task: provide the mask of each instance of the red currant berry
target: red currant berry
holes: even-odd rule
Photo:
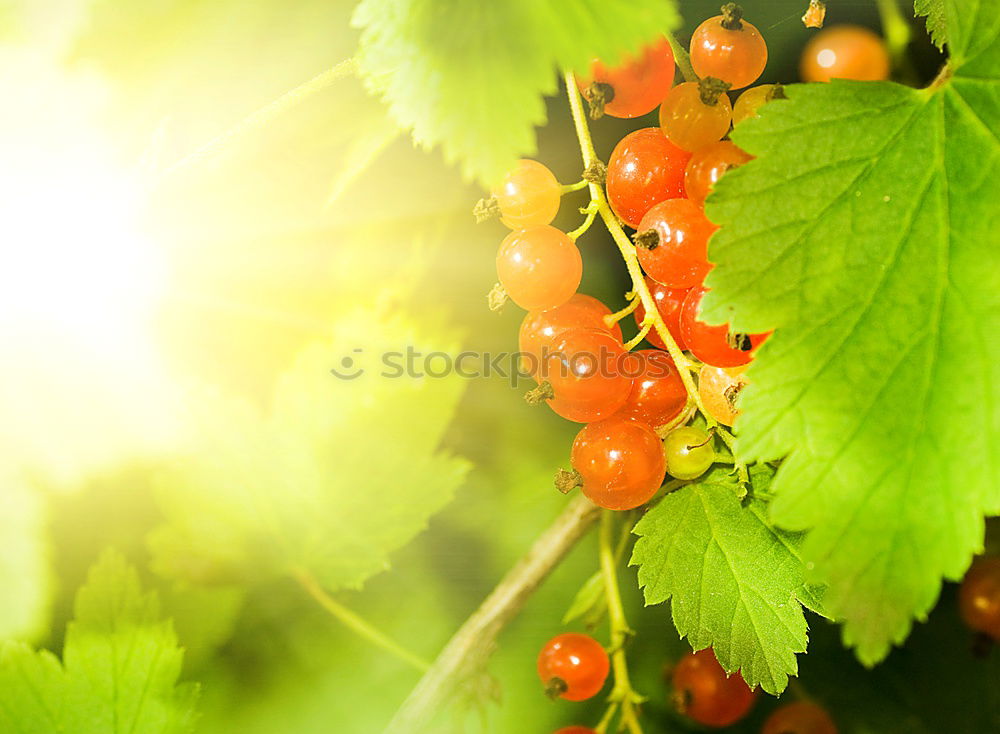
[[[691,155],[670,142],[658,128],[643,128],[628,135],[618,143],[609,160],[607,175],[607,194],[612,209],[630,227],[636,228],[645,214],[656,204],[664,200],[684,196],[683,175]]]
[[[815,704],[804,701],[797,701],[777,708],[767,719],[762,730],[762,734],[838,734],[837,728],[825,709]]]
[[[752,157],[729,140],[723,140],[705,147],[693,154],[685,172],[685,186],[689,199],[696,204],[702,205],[714,186],[729,169],[737,167],[751,161]]]
[[[711,326],[700,320],[699,315],[702,301],[707,289],[703,288],[693,288],[686,297],[681,312],[681,331],[688,348],[698,359],[707,364],[718,367],[734,367],[749,363],[753,358],[753,351],[771,334],[732,334],[727,325]]]
[[[561,186],[555,176],[548,167],[534,160],[522,159],[492,193],[500,209],[502,222],[512,230],[531,228],[550,224],[558,213],[562,194]]]
[[[680,713],[705,726],[720,728],[730,726],[745,717],[754,705],[756,696],[738,673],[728,677],[710,648],[694,653],[689,653],[679,661],[673,672],[674,703]]]
[[[743,375],[747,366],[724,368],[705,365],[700,369],[698,388],[702,403],[707,413],[719,423],[731,427],[740,413],[736,407],[736,402],[740,394],[748,382]]]
[[[649,277],[671,288],[680,289],[700,285],[712,267],[708,259],[708,240],[718,227],[709,221],[699,206],[684,198],[666,200],[653,207],[641,220],[636,238],[638,260]]]
[[[549,695],[571,701],[583,701],[596,695],[603,687],[610,669],[610,661],[603,647],[590,636],[574,633],[564,633],[548,641],[541,650],[537,663],[538,673]]]
[[[733,2],[723,7],[723,14],[704,21],[695,31],[691,39],[690,52],[692,66],[699,77],[714,77],[729,83],[732,89],[739,89],[748,86],[758,79],[763,72],[768,60],[767,44],[754,24],[742,20],[742,10]]]
[[[574,442],[571,454],[571,463],[582,479],[582,492],[593,502],[603,508],[613,510],[628,510],[646,503],[654,496],[664,480],[666,468],[662,444],[656,433],[647,424],[622,417],[613,417],[606,420],[589,424],[579,432]]]
[[[538,372],[545,354],[553,352],[557,339],[568,330],[576,328],[590,328],[608,331],[619,341],[623,340],[619,323],[609,328],[604,319],[612,314],[611,310],[599,300],[588,295],[576,293],[565,303],[553,309],[529,312],[523,319],[519,333],[519,346],[522,368],[528,375],[533,376]]]
[[[597,734],[594,729],[582,726],[571,726],[562,728],[554,734]]]
[[[634,376],[631,391],[625,404],[616,415],[620,417],[629,417],[655,428],[668,424],[680,415],[687,404],[687,393],[683,382],[669,354],[659,350],[650,349],[632,352],[633,361],[638,367]]]
[[[574,241],[560,230],[547,225],[510,233],[502,242],[497,255],[497,271],[500,282],[512,300],[526,310],[548,309],[563,305],[576,291],[582,278],[582,257]]]
[[[682,304],[689,289],[672,289],[646,276],[645,283],[657,305],[657,309],[667,328],[677,345],[682,350],[686,349],[680,330],[680,315]],[[666,349],[666,345],[655,330],[651,330],[646,337],[650,343],[662,349]],[[645,319],[646,311],[641,302],[634,313],[635,323],[641,328]]]
[[[672,86],[675,74],[675,63],[672,50],[665,38],[646,47],[637,58],[629,57],[618,67],[609,70],[599,59],[593,62],[590,79],[581,79],[578,83],[581,91],[591,104],[593,117],[596,112],[619,118],[635,118],[651,112],[662,100]]]
[[[976,561],[968,571],[961,585],[959,597],[959,602],[962,618],[970,629],[987,635],[1000,643],[1000,557],[984,557]]]
[[[818,33],[806,46],[801,57],[800,70],[803,80],[811,82],[827,82],[834,78],[868,81],[888,80],[890,69],[890,61],[885,42],[871,30],[858,26],[843,25],[829,28]]]
[[[748,89],[740,95],[733,107],[733,122],[734,126],[746,119],[758,116],[760,108],[775,99],[784,99],[784,92],[781,85],[767,84]]]
[[[732,118],[732,108],[728,96],[718,88],[711,92],[711,85],[707,79],[700,82],[686,82],[674,87],[661,104],[659,116],[661,130],[671,143],[686,151],[696,151],[726,136],[730,129]]]
[[[568,420],[587,423],[610,417],[623,406],[631,390],[632,380],[627,374],[630,358],[620,340],[606,330],[592,329],[572,329],[563,333],[556,342],[553,352],[548,355],[537,378],[543,381],[538,394],[546,400],[554,412]]]

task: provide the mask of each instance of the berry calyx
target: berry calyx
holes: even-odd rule
[[[665,455],[667,473],[678,479],[685,480],[695,479],[705,473],[715,461],[716,456],[712,436],[704,430],[691,426],[685,426],[671,431],[663,441],[663,450]]]
[[[644,271],[650,278],[671,288],[680,289],[700,285],[712,267],[708,259],[708,240],[718,228],[708,220],[701,208],[687,199],[679,198],[665,201],[653,207],[643,218],[639,226],[639,233],[635,239],[638,259]]]
[[[963,579],[959,593],[959,605],[962,619],[970,629],[984,634],[1000,643],[1000,557],[983,557],[974,562]]]
[[[497,213],[505,225],[513,230],[524,229],[551,224],[559,210],[562,193],[561,186],[552,171],[542,163],[528,159],[521,159],[516,166],[492,192],[492,199],[480,203],[476,210],[477,220]]]
[[[646,46],[637,57],[628,57],[618,66],[610,69],[597,59],[593,62],[589,79],[579,79],[578,85],[589,105],[591,119],[598,119],[604,114],[619,118],[635,118],[651,112],[660,102],[672,86],[675,74],[675,66],[673,53],[666,39]]]
[[[537,662],[538,674],[549,695],[571,701],[583,701],[596,695],[603,687],[610,669],[610,661],[604,648],[590,636],[576,633],[564,633],[549,640],[541,649]]]
[[[720,665],[711,649],[707,649],[685,655],[674,668],[672,675],[674,705],[681,714],[705,726],[720,728],[730,726],[744,718],[752,708],[757,696],[747,685],[738,673],[728,676]]]
[[[563,232],[553,227],[546,225],[512,232],[504,239],[497,254],[497,271],[500,282],[507,294],[513,301],[526,310],[541,310],[554,308],[563,304],[576,292],[582,277],[582,258],[576,244]]]
[[[732,332],[728,325],[712,326],[699,319],[701,304],[707,289],[703,288],[692,288],[686,297],[681,311],[680,328],[688,349],[700,360],[706,364],[718,367],[735,367],[749,363],[753,358],[753,353],[759,346],[770,334],[747,334]]]
[[[616,215],[632,228],[638,227],[644,215],[655,205],[665,200],[684,196],[683,173],[692,154],[671,143],[659,128],[643,128],[624,137],[615,148],[609,160],[606,180],[607,194],[610,204]]]
[[[724,94],[723,82],[713,78],[706,78],[699,82],[685,82],[673,88],[660,106],[659,117],[661,129],[670,142],[683,150],[692,152],[721,139],[729,132],[732,118],[732,109],[728,95]]]
[[[838,734],[837,727],[825,709],[818,705],[807,701],[797,701],[779,707],[767,718],[762,730],[762,734]]]
[[[731,3],[723,7],[722,14],[706,20],[697,28],[692,36],[690,47],[690,55],[692,66],[699,77],[714,77],[729,83],[732,89],[739,89],[748,86],[758,79],[763,72],[768,58],[767,45],[759,31],[754,25],[743,19],[742,10],[738,5]]]
[[[662,444],[658,436],[647,424],[625,417],[616,417],[590,424],[581,430],[574,441],[571,456],[572,466],[582,479],[582,492],[595,504],[608,510],[628,510],[646,503],[654,496],[664,480],[666,467]]]

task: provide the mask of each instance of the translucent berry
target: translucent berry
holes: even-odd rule
[[[805,701],[798,701],[778,707],[767,719],[762,730],[762,734],[838,734],[838,730],[830,716],[825,709],[813,703]]]
[[[628,510],[646,503],[656,494],[665,477],[665,459],[661,440],[647,424],[629,418],[616,416],[606,420],[590,424],[581,430],[574,442],[571,455],[571,464],[582,480],[582,492],[598,506],[612,510]]]
[[[664,201],[652,208],[640,222],[636,239],[638,260],[649,277],[671,288],[688,288],[700,285],[712,267],[708,259],[708,241],[717,228],[709,221],[700,207],[685,198]]]
[[[728,170],[743,165],[753,158],[729,140],[723,140],[707,146],[694,153],[687,167],[685,177],[685,186],[688,197],[694,203],[702,205],[714,186]]]
[[[559,210],[562,192],[561,186],[555,176],[547,166],[533,160],[523,158],[492,193],[500,209],[502,222],[512,230],[526,229],[551,224]]]
[[[760,108],[775,99],[784,99],[783,86],[774,84],[768,84],[750,88],[743,92],[737,99],[733,109],[733,126],[737,125],[744,120],[758,116]]]
[[[628,375],[630,358],[619,339],[603,329],[570,329],[558,338],[554,351],[543,363],[543,369],[536,378],[542,383],[532,399],[532,403],[543,398],[558,415],[575,422],[593,422],[612,416],[624,405],[631,390],[632,380]]]
[[[616,324],[609,328],[604,319],[612,313],[608,307],[597,299],[585,294],[575,293],[568,301],[560,306],[546,310],[532,311],[525,315],[519,331],[519,350],[521,354],[521,367],[527,375],[534,376],[539,371],[544,354],[553,352],[558,338],[571,328],[590,328],[608,331],[619,341],[623,340],[620,326]]]
[[[717,367],[735,367],[752,362],[754,351],[770,334],[745,334],[732,332],[727,325],[712,326],[699,319],[702,300],[707,290],[703,288],[692,288],[686,297],[681,311],[680,328],[688,349],[702,362]]]
[[[651,349],[632,352],[633,361],[637,366],[634,376],[631,391],[625,404],[616,415],[636,419],[654,428],[668,424],[680,415],[687,404],[687,393],[683,382],[669,354],[659,350]]]
[[[710,648],[695,653],[689,653],[678,662],[672,674],[674,704],[680,713],[705,726],[719,728],[731,726],[745,717],[755,704],[755,693],[747,685],[738,673],[728,677]]]
[[[707,78],[699,82],[685,82],[674,87],[661,104],[659,116],[661,130],[671,143],[686,151],[696,151],[728,135],[732,120],[732,107],[728,96],[722,91],[711,91],[711,81]]]
[[[667,472],[676,479],[687,480],[694,479],[705,473],[715,461],[716,456],[712,438],[707,432],[693,426],[685,426],[674,430],[667,435],[663,443]]]
[[[658,42],[648,45],[637,57],[628,57],[617,67],[609,69],[599,60],[594,60],[589,78],[578,80],[579,87],[590,104],[592,117],[598,117],[600,113],[619,118],[634,118],[652,112],[672,87],[676,69],[673,53],[665,38]]]
[[[544,645],[538,657],[537,666],[538,674],[551,697],[558,697],[571,701],[583,701],[596,695],[603,687],[610,669],[610,661],[603,647],[590,636],[574,633],[564,633],[553,638]]]
[[[768,56],[767,45],[759,31],[754,25],[742,19],[742,9],[734,3],[723,6],[723,13],[704,21],[695,31],[691,39],[690,52],[692,66],[699,77],[714,77],[729,83],[732,89],[739,89],[748,86],[758,79],[766,67]]]
[[[683,177],[691,154],[670,143],[659,128],[643,128],[628,135],[619,142],[609,159],[607,175],[607,195],[613,211],[630,227],[637,227],[645,214],[655,205],[665,200],[684,196]]]
[[[816,34],[806,46],[801,57],[800,72],[803,80],[810,82],[827,82],[834,78],[864,81],[875,81],[888,79],[890,71],[890,59],[885,43],[876,33],[864,27],[847,25],[830,27]]]
[[[500,282],[511,299],[525,310],[549,309],[564,304],[576,291],[582,278],[582,258],[575,242],[560,230],[548,225],[511,232],[502,242],[497,255],[497,271]]]
[[[739,415],[737,408],[737,401],[747,382],[744,376],[746,366],[723,368],[705,365],[700,370],[698,387],[701,400],[706,412],[719,423],[728,426],[732,426]]]
[[[968,571],[961,585],[959,597],[961,615],[967,626],[974,631],[982,633],[1000,643],[1000,557],[985,557],[977,560]]]

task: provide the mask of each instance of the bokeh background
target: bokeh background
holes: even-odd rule
[[[202,683],[198,734],[378,733],[418,679],[414,672],[341,627],[292,581],[270,572],[273,558],[241,554],[221,531],[216,547],[196,546],[199,519],[219,483],[256,471],[271,456],[230,454],[208,474],[191,473],[190,449],[218,456],[213,440],[241,433],[241,409],[269,411],[278,382],[297,364],[333,367],[340,355],[417,331],[430,343],[491,352],[514,350],[520,315],[513,306],[497,317],[485,308],[500,224],[474,225],[470,208],[482,194],[432,151],[417,150],[349,76],[226,135],[250,115],[353,54],[358,34],[349,25],[354,2],[328,0],[0,0],[0,559],[0,639],[22,639],[58,651],[76,590],[101,552],[111,545],[126,554],[161,597],[187,651],[183,678]],[[468,465],[453,498],[412,543],[360,589],[337,592],[336,599],[426,658],[433,656],[566,502],[551,486],[552,471],[565,463],[575,427],[521,401],[520,391],[499,379],[455,382],[417,397],[396,395],[365,379],[336,388],[346,405],[375,401],[370,411],[353,414],[350,436],[317,471],[343,472],[362,508],[408,476],[365,471],[339,459],[352,454],[390,456],[440,433],[439,454]],[[963,680],[997,672],[995,662],[975,661],[950,602],[950,588],[930,624],[917,627],[911,642],[874,673],[865,672],[839,647],[836,629],[813,617],[812,651],[803,661],[802,685],[823,699],[858,732],[990,731],[999,704],[1000,687],[989,701]],[[491,669],[502,690],[500,702],[442,712],[442,725],[494,732],[542,732],[599,718],[599,705],[552,704],[541,695],[533,666],[539,645],[556,632],[574,593],[596,568],[596,547],[590,540],[581,543],[502,636]],[[650,731],[685,730],[668,709],[662,671],[684,650],[663,607],[643,611],[631,572],[622,575],[634,627],[637,687],[649,693]],[[771,46],[765,81],[792,82],[808,32],[801,25],[804,0],[745,3]],[[598,226],[580,240],[586,266],[581,290],[618,305],[628,285],[616,251]],[[553,98],[537,155],[566,183],[579,179],[579,157],[563,98]],[[879,26],[875,3],[831,1],[830,21]],[[593,127],[601,155],[641,122],[604,119]],[[913,49],[919,75],[932,77],[938,58],[920,35]],[[716,11],[717,1],[683,0],[686,29]],[[574,229],[583,194],[569,196],[555,225]],[[311,472],[275,484],[275,505]],[[762,703],[744,731],[755,731],[773,702]],[[310,421],[308,383],[296,387]]]

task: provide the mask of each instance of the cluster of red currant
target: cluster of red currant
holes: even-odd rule
[[[713,266],[708,258],[708,241],[717,228],[704,214],[704,201],[727,170],[752,159],[727,137],[732,126],[755,115],[764,104],[783,95],[781,85],[767,84],[746,89],[760,77],[767,63],[767,46],[758,29],[743,19],[742,8],[730,2],[695,30],[683,66],[689,80],[675,86],[676,58],[668,39],[653,44],[615,69],[595,60],[588,79],[576,83],[596,120],[603,115],[636,119],[659,108],[659,126],[633,131],[616,145],[607,166],[590,165],[581,183],[563,187],[544,164],[524,159],[476,210],[479,215],[497,215],[510,230],[497,254],[498,285],[491,294],[492,307],[510,299],[528,311],[518,334],[523,370],[539,383],[528,402],[546,402],[562,418],[586,424],[573,442],[570,471],[560,471],[555,482],[563,492],[578,486],[591,501],[608,510],[629,510],[649,502],[669,475],[679,480],[697,479],[718,459],[712,433],[687,423],[699,407],[711,425],[732,426],[737,416],[736,399],[746,383],[743,372],[768,334],[744,334],[700,320],[705,278]],[[680,713],[706,727],[727,727],[747,716],[757,697],[738,674],[728,677],[710,649],[686,655],[672,670],[672,700]],[[629,306],[615,313],[598,299],[578,293],[583,262],[575,241],[599,212],[613,228],[632,227],[634,247],[624,238],[635,287]],[[549,695],[576,702],[590,698],[602,691],[611,668],[608,652],[593,637],[568,632],[551,639],[540,652],[537,671]],[[888,62],[859,59],[857,30],[817,37],[802,59],[805,78],[826,81],[832,76],[871,78],[888,73]],[[763,734],[836,734],[837,729],[824,708],[802,701],[778,707],[765,723]],[[568,234],[552,226],[563,194],[589,186],[593,197],[584,226]],[[632,313],[640,334],[624,343],[619,321]],[[591,728],[577,726],[562,729],[556,734],[595,734]],[[645,337],[654,348],[632,351]],[[729,91],[745,89],[732,104]],[[606,203],[598,194],[605,185]]]
[[[750,688],[739,674],[727,675],[710,649],[685,654],[673,668],[670,677],[671,699],[678,712],[702,726],[720,728],[731,726],[748,715],[757,700],[757,691]],[[593,697],[603,688],[610,669],[608,654],[597,641],[587,635],[567,633],[553,638],[542,649],[537,662],[538,673],[549,695],[571,701],[582,701]],[[837,734],[837,728],[825,709],[814,703],[802,700],[780,706],[767,718],[761,734]],[[571,726],[559,730],[556,734],[595,734],[594,730],[581,726]]]
[[[574,236],[552,227],[564,189],[549,169],[537,161],[523,160],[495,190],[488,205],[512,231],[499,247],[497,267],[502,294],[529,311],[521,326],[519,342],[523,369],[540,383],[529,395],[530,402],[545,402],[563,418],[587,424],[575,439],[571,455],[572,472],[561,472],[556,483],[564,492],[578,485],[596,505],[623,511],[649,502],[668,474],[685,481],[702,475],[717,460],[711,433],[686,424],[695,401],[662,336],[649,328],[653,321],[636,293],[630,306],[616,314],[597,299],[578,293],[583,264]],[[634,246],[658,315],[678,350],[687,350],[699,371],[697,400],[716,423],[729,426],[736,419],[736,398],[745,384],[742,372],[767,334],[737,334],[725,326],[711,326],[698,317],[709,270],[708,241],[716,228],[703,213],[703,202],[717,180],[729,169],[751,159],[726,137],[735,116],[727,91],[748,86],[761,75],[767,60],[767,46],[755,26],[743,20],[741,8],[731,3],[697,29],[691,41],[691,66],[702,79],[674,86],[675,60],[668,41],[657,42],[615,70],[595,61],[589,79],[579,83],[594,116],[639,117],[660,106],[660,127],[636,130],[617,144],[604,174],[608,203],[620,222],[635,229]],[[766,85],[747,90],[736,103],[736,120],[754,115],[760,106],[780,93],[780,86]],[[618,321],[630,312],[654,348],[631,352],[632,343],[624,344]]]

